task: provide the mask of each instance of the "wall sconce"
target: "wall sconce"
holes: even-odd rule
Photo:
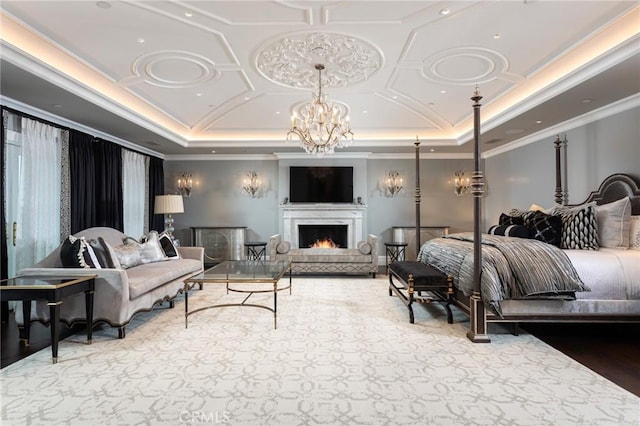
[[[252,171],[247,173],[243,181],[243,188],[253,199],[257,196],[260,190],[261,182],[256,172]]]
[[[403,179],[399,175],[398,171],[392,171],[388,173],[384,183],[385,195],[388,197],[393,197],[400,192],[403,188]]]
[[[461,196],[467,194],[469,190],[470,186],[470,179],[464,177],[464,172],[462,171],[455,172],[454,185],[454,192],[457,196]]]
[[[186,173],[185,171],[177,181],[177,188],[180,194],[184,197],[190,197],[193,185],[193,181],[191,173]]]

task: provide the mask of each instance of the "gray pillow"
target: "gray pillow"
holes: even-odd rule
[[[120,264],[121,268],[126,269],[142,264],[142,259],[140,255],[140,251],[137,244],[124,244],[119,246],[113,247],[113,249]]]
[[[623,199],[595,207],[598,227],[599,244],[601,247],[625,249],[629,248],[629,243],[631,208],[631,204],[628,196]]]
[[[372,246],[368,242],[362,241],[360,241],[357,246],[360,253],[363,254],[371,254],[372,250]]]
[[[276,247],[276,252],[279,254],[285,254],[289,252],[290,248],[290,242],[286,241],[285,241],[278,243]]]
[[[133,245],[138,247],[140,253],[141,261],[144,264],[168,260],[160,243],[157,231],[150,231],[148,234],[142,237],[140,242],[139,242],[129,236],[124,239],[125,245]]]

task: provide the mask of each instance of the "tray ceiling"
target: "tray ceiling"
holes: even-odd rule
[[[640,89],[640,8],[636,1],[448,1],[2,1],[1,79],[3,100],[22,102],[161,154],[177,156],[191,155],[301,153],[301,147],[284,141],[292,112],[317,90],[317,62],[325,65],[322,90],[348,110],[356,142],[343,152],[411,153],[416,136],[437,154],[467,156],[472,152],[472,97],[476,85],[482,97],[484,151],[502,149],[529,136],[550,132],[560,123],[620,102],[637,106]]]

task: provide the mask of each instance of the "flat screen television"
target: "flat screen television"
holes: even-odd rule
[[[353,167],[306,167],[290,166],[289,193],[289,200],[293,203],[353,203]]]

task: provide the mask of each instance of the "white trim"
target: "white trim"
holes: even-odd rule
[[[91,135],[100,138],[116,143],[126,148],[142,153],[165,159],[165,155],[152,150],[145,147],[125,140],[70,120],[13,99],[0,95],[0,103],[5,106],[28,115],[30,115],[55,124],[61,127],[65,127],[80,131]]]
[[[640,94],[636,94],[629,97],[563,122],[522,138],[483,153],[482,158],[490,158],[541,140],[546,138],[550,138],[560,133],[563,133],[576,128],[640,106]]]

